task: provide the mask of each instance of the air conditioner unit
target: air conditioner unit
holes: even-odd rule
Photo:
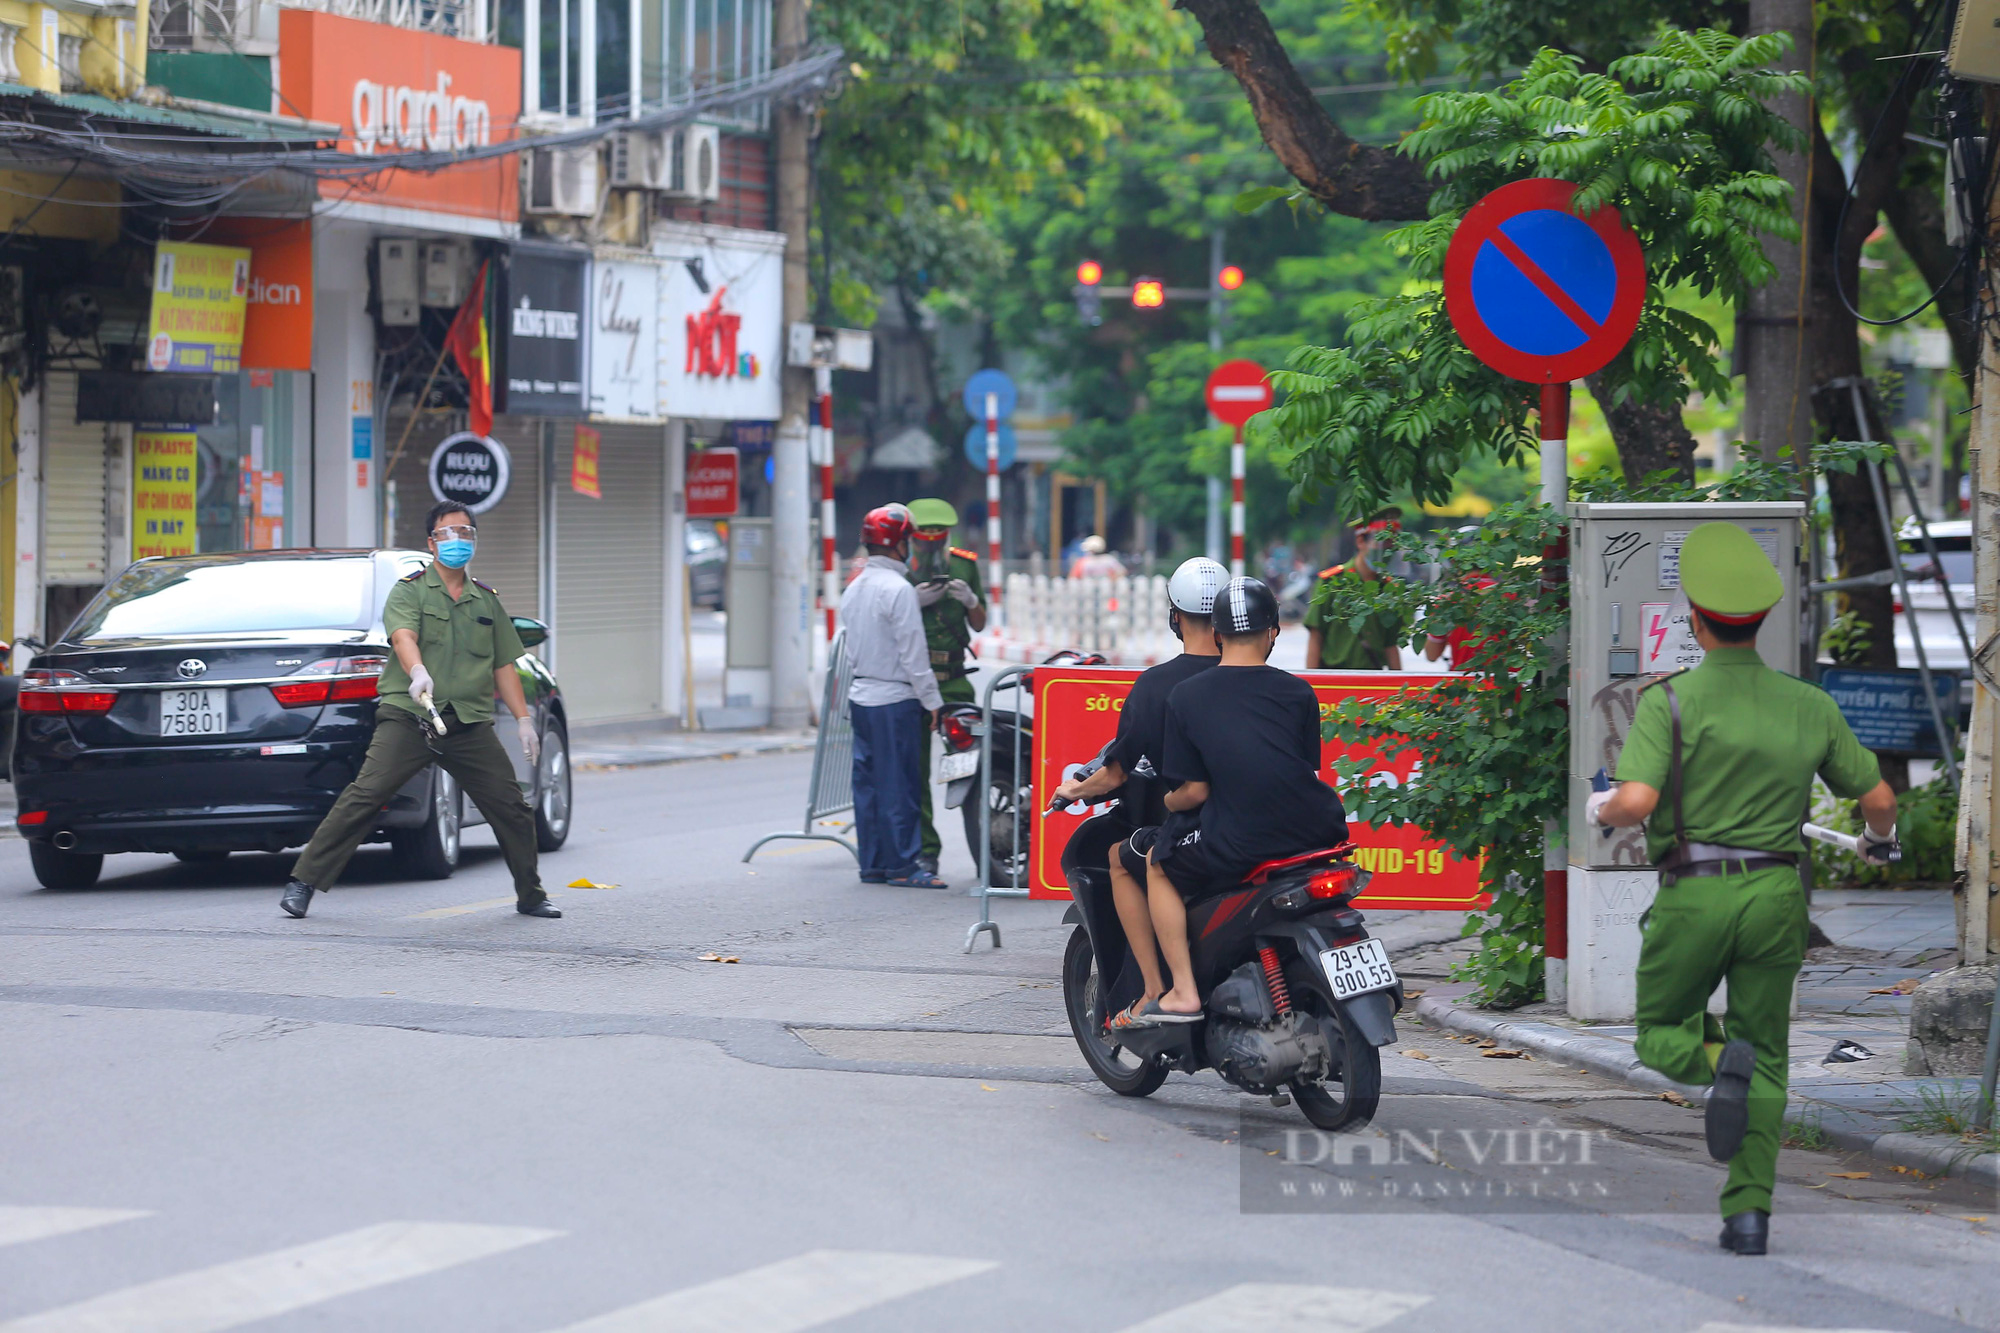
[[[420,322],[420,243],[413,238],[382,238],[377,241],[377,280],[381,323],[386,326],[414,326]]]
[[[670,184],[673,147],[670,134],[661,132],[628,131],[611,135],[609,142],[609,182],[616,187],[665,190]]]
[[[590,217],[597,211],[599,191],[599,158],[594,144],[579,147],[539,148],[528,151],[527,211],[531,214]]]
[[[716,126],[692,125],[671,132],[672,148],[670,177],[663,191],[668,198],[689,202],[714,202],[720,198],[720,131]]]
[[[425,307],[455,309],[463,304],[469,294],[473,264],[470,246],[464,241],[426,241],[421,244],[421,276],[420,303]]]

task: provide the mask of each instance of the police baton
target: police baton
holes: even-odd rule
[[[1857,835],[1847,834],[1808,822],[1802,825],[1801,832],[1804,837],[1830,845],[1868,859],[1861,840]],[[1902,853],[1898,843],[1889,843],[1886,855],[1886,862],[1900,862]]]
[[[441,739],[446,735],[447,729],[434,703],[433,695],[427,691],[417,696],[417,701],[422,704],[428,714],[430,721],[430,725],[437,737]]]

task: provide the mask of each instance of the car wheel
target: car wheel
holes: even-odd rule
[[[227,860],[232,853],[226,849],[195,849],[176,851],[172,853],[177,860],[189,864],[207,865],[220,863]]]
[[[451,877],[461,857],[462,807],[459,786],[449,773],[440,769],[435,772],[430,810],[424,824],[416,829],[399,830],[392,834],[392,849],[408,871],[422,878],[443,879]]]
[[[51,889],[81,889],[93,886],[100,876],[104,858],[103,854],[82,854],[62,851],[46,841],[34,840],[29,843],[31,864],[37,879],[43,887]]]
[[[572,777],[565,729],[559,721],[551,725],[545,735],[540,763],[539,796],[535,814],[537,847],[540,852],[552,852],[563,846],[571,826]]]

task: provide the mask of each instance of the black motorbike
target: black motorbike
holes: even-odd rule
[[[1109,1030],[1106,1023],[1139,997],[1143,982],[1115,909],[1108,866],[1109,849],[1131,829],[1115,809],[1087,821],[1073,833],[1061,861],[1075,900],[1064,919],[1075,924],[1063,963],[1063,990],[1072,1031],[1090,1068],[1105,1085],[1125,1096],[1150,1096],[1174,1069],[1190,1074],[1212,1067],[1229,1083],[1284,1106],[1288,1096],[1321,1131],[1358,1130],[1374,1116],[1382,1087],[1379,1048],[1394,1039],[1393,1017],[1403,1006],[1403,989],[1380,942],[1372,939],[1352,902],[1371,876],[1347,858],[1352,842],[1257,866],[1235,889],[1188,905],[1188,927],[1197,987],[1207,1000],[1202,1022]]]
[[[1032,809],[1033,716],[1021,701],[1031,697],[1033,671],[1024,672],[1001,683],[994,693],[992,769],[985,791],[985,806],[990,810],[991,884],[995,888],[1027,887],[1035,823],[1023,814]],[[939,777],[946,783],[944,806],[961,810],[967,845],[977,865],[981,838],[980,801],[969,799],[979,780],[982,709],[974,704],[947,704],[941,711],[939,728],[945,750]],[[1051,656],[1041,665],[1102,665],[1104,656],[1066,651]]]

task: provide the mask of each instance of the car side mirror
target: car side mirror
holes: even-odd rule
[[[524,648],[532,649],[548,640],[551,628],[545,623],[533,618],[521,616],[514,616],[512,622]]]

